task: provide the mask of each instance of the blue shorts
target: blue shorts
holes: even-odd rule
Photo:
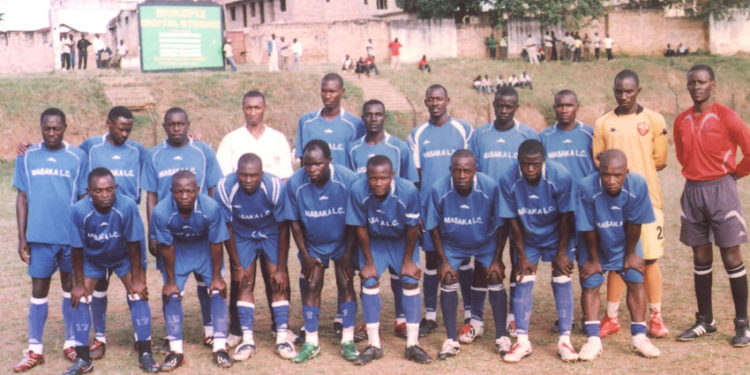
[[[106,262],[100,262],[95,259],[92,259],[84,254],[83,269],[83,274],[85,278],[100,279],[108,278],[114,272],[120,279],[122,277],[131,271],[131,263],[129,258],[127,255],[118,260],[114,260]]]
[[[370,237],[370,249],[376,270],[376,278],[379,279],[382,274],[390,268],[395,271],[395,275],[401,275],[401,271],[405,252],[405,238],[376,238]],[[415,284],[419,281],[410,276],[401,276],[402,282],[410,284]],[[360,248],[358,257],[360,270],[365,266],[365,258]],[[413,251],[412,260],[416,265],[419,265],[419,259],[420,255],[418,251]]]
[[[191,273],[194,273],[196,276],[196,281],[198,276],[200,276],[207,287],[212,279],[212,272],[209,267],[208,271],[196,269],[187,272],[175,270],[175,281],[181,293],[184,292],[185,285]],[[165,272],[163,272],[163,282],[166,283],[167,278]]]
[[[30,263],[28,267],[28,275],[33,278],[49,278],[59,269],[60,271],[72,274],[72,255],[70,246],[66,245],[39,243],[28,243],[30,254]]]
[[[624,250],[620,252],[608,255],[600,250],[598,255],[600,264],[601,264],[603,271],[618,271],[623,269],[624,263]],[[582,265],[587,261],[589,257],[587,248],[584,246],[576,250],[576,256],[580,267]],[[643,251],[639,240],[639,244],[636,248],[636,253],[643,259]]]
[[[632,269],[628,269],[627,271],[619,270],[609,270],[617,273],[625,282],[636,283],[643,283],[643,274],[636,270]],[[604,281],[604,275],[599,273],[592,275],[582,281],[581,284],[583,288],[594,288],[598,287],[602,285]]]
[[[263,240],[247,239],[239,237],[235,235],[235,242],[240,263],[244,269],[248,269],[250,266],[262,253],[268,261],[275,265],[278,265],[278,237],[271,237]]]
[[[552,262],[557,254],[557,247],[545,247],[539,248],[524,244],[524,250],[527,258],[532,265],[537,264],[540,260],[544,262]],[[568,245],[567,254],[571,262],[575,262],[575,250],[574,243],[572,242]],[[513,257],[514,264],[516,260],[517,253]]]
[[[346,246],[344,242],[333,251],[324,253],[314,248],[307,244],[307,249],[310,256],[320,261],[324,268],[329,268],[329,261],[335,261],[345,255]],[[297,256],[301,263],[301,253],[298,252]]]
[[[478,249],[472,250],[461,249],[453,247],[444,242],[443,247],[444,252],[449,264],[454,271],[458,270],[463,263],[470,260],[473,255],[476,261],[486,268],[489,268],[493,260],[495,251],[495,241],[490,241],[489,243],[483,246]]]

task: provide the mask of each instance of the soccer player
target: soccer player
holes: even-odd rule
[[[573,317],[573,293],[571,277],[574,267],[574,243],[571,239],[573,215],[575,207],[573,178],[566,168],[554,161],[545,160],[546,153],[542,143],[534,139],[523,141],[518,149],[518,161],[510,166],[499,182],[500,196],[500,217],[507,220],[516,252],[513,258],[517,285],[513,305],[517,331],[517,343],[502,357],[505,362],[517,362],[533,352],[529,339],[529,320],[533,305],[532,293],[539,261],[552,262],[552,286],[559,324],[558,354],[563,361],[570,363],[579,359],[570,341]]]
[[[139,366],[144,371],[154,373],[159,371],[159,366],[155,361],[151,352],[151,315],[146,284],[146,273],[142,265],[144,230],[137,205],[133,200],[118,192],[119,188],[111,171],[101,166],[88,173],[88,182],[86,190],[88,197],[77,202],[73,207],[71,219],[77,232],[72,241],[73,285],[71,296],[75,326],[76,348],[77,358],[65,374],[76,375],[86,373],[93,369],[93,358],[90,351],[89,338],[91,319],[89,307],[94,286],[99,280],[108,278],[110,271],[118,275],[127,292],[127,299],[135,332]]]
[[[499,180],[517,159],[518,148],[522,142],[528,139],[538,139],[538,135],[534,129],[516,120],[515,114],[519,106],[518,93],[513,87],[504,87],[496,92],[493,102],[493,106],[496,117],[494,121],[478,127],[474,132],[469,142],[469,148],[474,154],[478,162],[478,170],[492,177],[495,181]],[[509,334],[515,337],[515,318],[513,312],[513,298],[516,285],[515,277],[511,271],[510,286],[510,297],[507,321]],[[462,328],[462,342],[473,342],[472,328],[479,334],[478,327],[471,326]],[[511,260],[515,252],[514,242],[510,242]],[[485,298],[483,293],[481,298]]]
[[[353,272],[354,232],[345,223],[346,208],[350,186],[357,179],[354,173],[342,166],[332,164],[331,152],[326,141],[313,139],[305,146],[303,154],[303,168],[296,171],[288,181],[283,203],[282,219],[290,221],[292,235],[299,251],[298,255],[301,265],[301,271],[308,286],[307,291],[302,294],[304,323],[306,332],[304,345],[292,361],[296,363],[302,363],[319,355],[318,328],[322,290],[325,272],[330,260],[334,260],[335,274],[342,318],[341,355],[349,361],[355,360],[359,354],[354,346],[354,325],[357,306],[353,286]]]
[[[84,191],[81,184],[85,182],[85,155],[81,150],[63,141],[67,127],[65,114],[58,108],[48,108],[40,115],[40,125],[43,141],[29,147],[28,152],[17,157],[12,185],[17,189],[16,212],[18,231],[18,254],[22,261],[29,265],[28,273],[32,280],[32,287],[28,319],[28,347],[23,357],[14,367],[15,372],[26,371],[44,362],[42,336],[48,313],[48,295],[52,275],[59,269],[63,296],[62,308],[66,335],[63,353],[68,360],[76,360],[74,345],[70,292],[72,285],[72,269],[70,244],[75,234],[72,226],[64,225],[50,229],[50,218],[70,217],[72,207]]]
[[[679,115],[674,122],[674,138],[676,155],[682,167],[682,174],[687,179],[681,201],[682,211],[680,241],[693,248],[694,283],[698,309],[695,325],[679,335],[678,340],[689,341],[718,330],[713,315],[711,290],[713,255],[711,238],[720,249],[722,261],[727,272],[735,310],[735,335],[731,340],[731,345],[737,347],[747,346],[750,342],[747,313],[748,289],[746,271],[738,245],[747,242],[747,230],[735,180],[750,174],[750,160],[745,156],[736,164],[737,145],[741,147],[744,156],[750,151],[750,129],[733,110],[716,102],[712,95],[716,85],[713,69],[703,64],[692,66],[687,75],[687,87],[694,105]]]
[[[172,183],[172,176],[179,171],[187,170],[195,174],[199,189],[199,194],[213,196],[216,185],[221,178],[222,174],[214,153],[210,146],[202,142],[188,138],[190,123],[187,113],[182,108],[172,107],[165,113],[163,126],[168,139],[149,150],[148,154],[142,170],[141,179],[143,189],[147,191],[147,204],[146,209],[149,226],[152,222],[151,217],[156,204],[167,197],[171,198],[170,190]],[[206,281],[201,279],[201,275],[196,273],[197,293],[201,308],[204,333],[204,344],[212,347],[213,327],[210,310],[210,299],[207,288]],[[161,256],[157,256],[157,243],[150,227],[149,232],[148,248],[150,253],[157,257],[157,267],[162,271]]]
[[[289,306],[288,294],[289,282],[287,264],[289,245],[289,223],[281,219],[283,191],[283,183],[281,179],[269,173],[264,173],[262,159],[254,153],[247,153],[240,157],[236,170],[223,178],[218,184],[217,199],[220,203],[227,223],[229,238],[225,243],[233,269],[232,277],[239,287],[237,307],[242,333],[242,341],[233,353],[233,359],[240,361],[249,359],[256,351],[253,333],[254,311],[255,307],[253,292],[255,281],[256,264],[260,258],[261,265],[269,276],[272,299],[268,301],[274,312],[273,316],[276,329],[276,353],[284,359],[292,359],[297,353],[287,337]]]
[[[586,243],[587,253],[579,255],[579,269],[583,290],[585,325],[587,341],[580,350],[579,359],[591,362],[602,353],[599,314],[601,305],[599,290],[604,280],[603,271],[613,273],[624,280],[627,286],[627,302],[631,317],[631,344],[635,351],[647,358],[659,357],[660,351],[651,342],[646,335],[645,308],[646,299],[643,278],[645,265],[640,239],[641,225],[655,220],[647,183],[644,177],[628,170],[628,160],[622,151],[610,148],[599,156],[599,172],[586,177],[578,187],[577,195],[579,202],[575,209],[576,229],[582,231]]]
[[[346,224],[354,227],[359,243],[359,264],[362,287],[361,293],[363,313],[368,333],[368,345],[354,362],[360,366],[383,357],[379,334],[379,319],[381,303],[379,278],[386,269],[390,268],[400,275],[403,291],[401,295],[394,295],[394,298],[401,298],[406,320],[406,329],[407,333],[405,355],[407,359],[420,363],[428,363],[433,360],[418,344],[421,300],[420,302],[419,280],[421,273],[419,266],[419,252],[415,250],[419,230],[418,225],[420,218],[420,201],[418,189],[408,180],[395,176],[391,160],[383,155],[376,155],[368,160],[366,176],[361,177],[351,186],[350,199],[347,207]]]
[[[460,350],[456,323],[458,298],[458,283],[457,270],[462,262],[472,257],[483,266],[475,268],[475,279],[483,282],[477,286],[488,291],[495,321],[495,350],[502,355],[510,349],[510,340],[506,335],[505,327],[507,296],[502,280],[504,276],[504,265],[502,261],[503,246],[507,235],[498,211],[499,198],[498,184],[487,175],[477,171],[476,160],[472,152],[467,150],[458,150],[451,157],[450,175],[442,178],[432,187],[427,204],[426,227],[429,231],[440,259],[439,275],[441,282],[441,305],[447,336],[438,355],[441,360],[457,355]],[[483,309],[484,299],[471,297],[471,310],[475,315]],[[483,321],[473,318],[473,326],[483,327]],[[486,269],[486,273],[479,274]]]
[[[367,101],[363,106],[362,117],[367,131],[366,135],[349,144],[348,151],[351,169],[356,173],[362,175],[366,173],[368,160],[375,155],[384,155],[390,159],[395,175],[415,183],[419,183],[419,178],[411,151],[405,142],[386,132],[384,125],[386,117],[385,105],[377,99]],[[397,336],[406,337],[406,324],[405,315],[401,302],[401,276],[391,269],[390,285],[394,296],[394,305],[396,312],[396,322],[394,326],[394,332]]]
[[[640,105],[636,100],[640,92],[639,79],[636,73],[630,70],[623,70],[617,74],[614,80],[614,95],[618,106],[595,121],[592,149],[595,157],[605,150],[614,148],[623,151],[627,158],[630,169],[646,178],[656,220],[642,226],[641,239],[646,263],[644,277],[649,313],[649,333],[655,337],[666,337],[669,332],[663,321],[661,312],[662,290],[662,277],[658,262],[664,251],[664,221],[662,209],[663,200],[657,171],[666,167],[668,144],[668,136],[663,116]],[[607,313],[601,324],[601,337],[620,331],[618,311],[625,285],[615,273],[609,273],[607,283]]]
[[[472,127],[467,123],[461,120],[453,118],[448,111],[450,99],[446,88],[438,84],[434,84],[427,88],[424,103],[428,110],[430,116],[429,120],[413,129],[407,141],[411,149],[420,179],[419,183],[421,208],[423,217],[430,190],[434,184],[446,174],[450,166],[450,158],[456,150],[468,148],[468,142],[472,132]],[[425,253],[425,265],[423,286],[424,294],[425,317],[420,321],[420,336],[424,336],[437,329],[437,300],[439,281],[437,268],[438,268],[439,257],[435,250],[429,235],[422,234],[421,243],[422,249]],[[469,287],[473,276],[473,269],[469,263],[459,269],[459,280],[461,285],[465,314],[470,318],[470,294]]]
[[[194,173],[187,170],[180,170],[172,176],[171,196],[161,200],[153,209],[151,228],[158,243],[159,253],[163,259],[164,281],[162,296],[165,301],[164,311],[170,350],[160,369],[166,372],[174,370],[184,363],[182,336],[183,319],[182,300],[185,284],[190,274],[200,275],[202,280],[209,281],[208,291],[210,295],[210,312],[213,325],[213,358],[218,367],[225,368],[232,367],[233,361],[226,349],[226,337],[228,314],[225,300],[226,286],[221,274],[223,265],[223,244],[229,237],[220,206],[215,200],[204,194],[200,194],[201,189]]]

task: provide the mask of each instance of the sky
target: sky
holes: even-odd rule
[[[50,0],[0,0],[0,13],[4,13],[0,22],[0,31],[14,30],[15,31],[28,31],[41,29],[49,27],[49,18]]]

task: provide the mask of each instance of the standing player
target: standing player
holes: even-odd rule
[[[129,198],[120,194],[112,172],[105,168],[99,167],[89,172],[86,192],[90,196],[77,202],[73,207],[72,220],[76,233],[71,243],[74,278],[71,298],[75,328],[77,358],[65,374],[76,375],[90,372],[93,368],[93,357],[90,350],[89,341],[91,318],[89,307],[94,286],[98,281],[109,277],[110,272],[116,273],[121,280],[127,292],[127,301],[131,311],[131,317],[135,331],[135,346],[138,353],[139,367],[147,372],[155,373],[159,371],[159,367],[155,361],[151,352],[151,311],[147,301],[148,295],[145,270],[142,266],[144,231],[137,204]]]
[[[424,103],[430,115],[430,119],[412,130],[408,140],[419,175],[420,200],[424,215],[429,192],[436,181],[443,177],[450,167],[450,158],[456,150],[468,148],[468,142],[472,132],[471,126],[464,121],[451,117],[447,110],[450,100],[446,88],[438,84],[434,84],[427,88]],[[437,300],[439,281],[437,269],[439,260],[429,235],[422,234],[422,249],[425,253],[425,266],[423,286],[424,292],[425,317],[420,323],[420,335],[424,336],[437,329]],[[459,270],[459,281],[461,285],[465,313],[469,318],[471,302],[469,287],[473,276],[473,269],[469,262]]]
[[[322,78],[320,95],[323,105],[321,109],[307,113],[299,119],[295,153],[302,163],[303,151],[307,143],[317,138],[328,143],[333,163],[348,167],[350,163],[348,158],[347,147],[351,142],[365,135],[364,125],[361,119],[341,108],[341,100],[345,93],[343,77],[335,73],[329,73]],[[341,295],[338,295],[339,304],[334,324],[334,330],[340,335],[342,323]],[[303,295],[306,293],[307,287],[304,276],[300,274],[300,289]]]
[[[168,138],[150,150],[144,164],[141,177],[143,189],[147,191],[147,217],[150,226],[152,213],[157,203],[167,198],[171,199],[170,188],[172,184],[172,176],[179,171],[184,170],[191,171],[196,177],[200,194],[212,196],[217,183],[222,177],[221,171],[212,149],[205,143],[190,139],[188,135],[190,123],[187,113],[182,108],[172,107],[165,113],[163,126]],[[212,347],[213,325],[211,321],[210,302],[206,281],[201,279],[200,275],[196,273],[197,293],[201,308],[204,332],[204,344]],[[151,254],[157,256],[157,267],[163,271],[161,265],[161,258],[158,254],[156,240],[152,231],[149,226],[149,243],[148,247]]]
[[[458,297],[457,293],[458,287],[456,271],[462,262],[472,257],[483,266],[476,268],[475,279],[482,283],[477,286],[489,290],[490,301],[495,322],[495,350],[502,355],[510,349],[510,339],[506,336],[505,327],[507,296],[502,280],[504,276],[504,266],[502,262],[502,253],[507,234],[498,215],[499,202],[498,185],[487,174],[477,173],[476,160],[472,152],[467,150],[458,150],[451,157],[450,175],[442,178],[432,187],[428,201],[426,227],[430,232],[436,251],[440,258],[441,304],[447,337],[438,355],[441,360],[457,355],[460,349],[456,324]],[[472,298],[472,313],[484,308],[475,304],[476,299]],[[474,320],[474,325],[483,327],[483,322]],[[486,275],[478,273],[487,268]]]
[[[533,305],[532,293],[539,260],[552,263],[552,286],[559,322],[558,354],[563,361],[570,363],[579,359],[570,341],[570,332],[572,328],[574,299],[571,278],[574,267],[574,245],[570,237],[573,230],[573,212],[575,207],[573,178],[563,166],[553,161],[546,161],[543,143],[532,138],[521,143],[518,150],[518,162],[511,165],[500,180],[500,217],[508,220],[512,239],[516,251],[513,258],[517,286],[513,305],[517,331],[517,342],[502,359],[507,362],[517,362],[533,352],[529,339],[529,321]]]
[[[345,225],[346,205],[351,184],[356,180],[356,174],[341,166],[331,164],[332,156],[327,142],[315,139],[307,143],[303,151],[303,168],[296,171],[288,181],[283,204],[284,208],[281,218],[291,221],[291,231],[298,249],[302,272],[309,288],[302,296],[304,323],[306,332],[304,345],[292,362],[302,363],[319,355],[318,330],[322,289],[325,272],[330,260],[334,260],[336,281],[342,317],[341,355],[349,361],[355,360],[359,354],[354,346],[354,325],[357,306],[353,286],[353,266],[354,232]]]
[[[237,305],[239,320],[242,330],[242,341],[233,353],[233,359],[241,361],[250,358],[256,351],[253,335],[254,310],[255,306],[253,293],[257,260],[261,259],[261,266],[270,277],[270,284],[267,288],[271,290],[272,298],[268,301],[272,309],[276,332],[276,353],[284,359],[292,359],[296,354],[293,345],[288,342],[287,333],[289,310],[288,290],[289,282],[287,267],[289,244],[289,224],[281,219],[283,183],[279,178],[264,172],[261,157],[252,153],[247,153],[240,157],[236,170],[223,178],[218,185],[218,200],[221,204],[230,237],[225,243],[233,269],[232,278],[239,288]]]
[[[374,99],[366,102],[363,106],[362,116],[367,131],[366,135],[349,144],[348,151],[351,170],[358,174],[366,174],[368,160],[375,155],[383,155],[389,158],[393,167],[395,175],[415,183],[419,183],[419,178],[411,151],[406,143],[386,132],[384,126],[386,115],[385,106],[381,101]],[[394,304],[396,312],[396,323],[394,327],[394,332],[397,336],[406,337],[406,324],[405,315],[401,303],[401,277],[391,268],[390,277],[390,283],[394,298]]]
[[[614,93],[618,107],[597,119],[594,129],[593,152],[595,156],[608,149],[619,149],[625,153],[631,170],[644,176],[648,184],[648,189],[654,209],[655,221],[642,226],[641,240],[646,264],[645,268],[644,279],[650,314],[649,325],[649,333],[655,337],[666,337],[669,332],[663,321],[661,312],[662,290],[662,275],[657,261],[664,253],[664,221],[662,209],[662,195],[657,171],[666,167],[668,144],[667,132],[663,116],[638,104],[637,97],[640,92],[639,79],[636,73],[630,70],[623,70],[617,74],[614,80]],[[601,324],[601,337],[620,331],[618,311],[625,285],[615,273],[609,273],[607,283],[607,313]]]
[[[519,106],[518,93],[513,87],[504,87],[497,91],[494,97],[493,106],[496,117],[494,121],[483,125],[474,132],[469,143],[469,148],[475,155],[478,160],[478,170],[488,175],[497,181],[503,176],[513,163],[517,161],[517,152],[521,143],[528,139],[539,139],[536,131],[527,125],[517,121],[514,116]],[[511,271],[510,286],[510,303],[507,320],[509,333],[513,336],[515,335],[515,318],[513,312],[513,298],[516,285],[516,280]],[[462,342],[471,342],[479,331],[477,326],[466,327],[462,329]],[[514,242],[511,242],[510,247],[511,259],[513,259],[515,251]],[[482,291],[478,298],[485,299]],[[475,333],[472,335],[472,327]]]
[[[361,294],[363,313],[368,333],[368,345],[355,361],[356,364],[363,365],[383,356],[379,333],[379,319],[381,303],[379,278],[386,269],[390,268],[402,277],[403,294],[393,296],[400,299],[406,316],[406,329],[407,333],[405,355],[407,359],[420,363],[429,363],[433,359],[418,345],[420,309],[419,279],[422,273],[419,267],[419,254],[415,249],[418,237],[420,216],[420,199],[418,191],[411,181],[395,176],[390,159],[383,155],[376,155],[368,160],[366,176],[360,178],[352,184],[346,217],[346,224],[355,228],[360,247],[359,262],[362,290]]]
[[[731,340],[732,346],[741,347],[750,344],[747,313],[748,289],[746,271],[738,245],[747,242],[747,230],[735,180],[750,174],[750,160],[745,156],[750,150],[750,129],[734,111],[716,102],[712,95],[716,83],[713,70],[708,65],[695,65],[687,73],[687,87],[694,104],[675,119],[674,124],[675,152],[682,167],[682,174],[687,179],[681,200],[682,212],[680,241],[693,248],[694,281],[698,310],[694,326],[680,334],[678,341],[689,341],[717,330],[713,315],[711,291],[713,252],[711,242],[711,233],[720,250],[723,263],[729,277],[729,282],[735,309],[735,335]],[[742,149],[743,159],[736,165],[737,145]]]
[[[190,274],[200,275],[202,280],[210,281],[208,289],[210,296],[210,311],[213,324],[213,358],[218,367],[229,368],[233,362],[226,350],[227,306],[225,301],[226,285],[221,275],[223,264],[223,252],[222,243],[229,238],[221,209],[216,201],[204,194],[199,193],[201,189],[194,174],[186,169],[175,173],[172,179],[171,196],[160,201],[153,209],[151,228],[158,243],[159,253],[163,259],[164,281],[162,296],[165,301],[164,312],[170,347],[170,351],[160,369],[166,372],[176,369],[184,363],[182,336],[183,319],[182,300],[185,284]]]
[[[40,125],[43,141],[29,147],[28,152],[17,157],[12,185],[17,189],[16,212],[18,231],[18,254],[22,261],[29,265],[28,272],[32,280],[32,289],[28,317],[28,347],[23,357],[14,367],[15,372],[26,371],[44,362],[42,336],[48,313],[48,295],[52,275],[59,269],[63,294],[62,310],[66,329],[66,338],[63,351],[64,356],[72,361],[76,357],[72,332],[70,292],[72,284],[71,244],[75,234],[72,226],[62,225],[50,231],[50,218],[70,217],[71,210],[83,189],[81,184],[85,182],[85,155],[81,150],[62,141],[67,127],[65,114],[58,108],[48,108],[41,114]]]
[[[576,229],[584,233],[587,252],[579,257],[584,303],[585,329],[588,339],[580,350],[579,358],[584,361],[592,361],[602,353],[599,314],[601,305],[599,290],[604,280],[603,271],[613,273],[624,280],[627,286],[627,302],[631,317],[631,345],[635,351],[647,358],[659,357],[660,351],[651,342],[646,335],[645,308],[646,299],[643,276],[645,266],[640,240],[641,225],[655,221],[647,183],[640,174],[629,172],[627,158],[621,150],[611,149],[602,153],[599,158],[599,172],[586,177],[579,185],[577,195],[580,203],[576,207]]]

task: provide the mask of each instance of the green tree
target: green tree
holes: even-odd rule
[[[482,8],[482,4],[486,0],[396,0],[397,5],[405,11],[411,13],[417,13],[418,18],[427,19],[449,18],[454,17],[460,19],[466,15],[476,15],[481,13]]]
[[[707,19],[713,16],[717,19],[731,19],[735,14],[732,10],[737,9],[740,14],[747,16],[750,8],[750,0],[698,0],[694,1],[672,0],[630,0],[624,7],[628,9],[664,9],[668,8],[683,9],[687,15]]]

